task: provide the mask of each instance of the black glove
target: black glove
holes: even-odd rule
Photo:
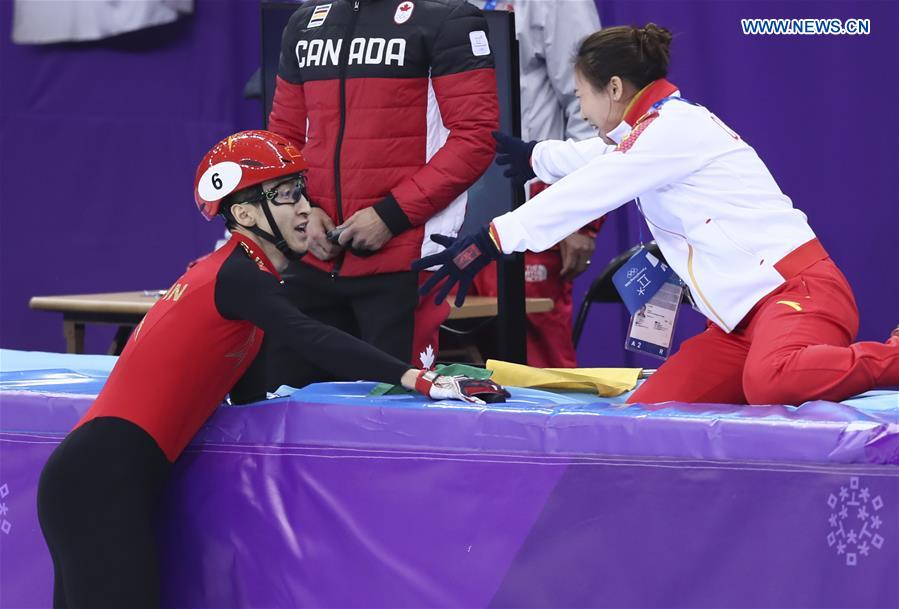
[[[492,134],[497,143],[497,152],[496,165],[510,166],[504,172],[504,176],[510,178],[516,186],[523,187],[526,181],[537,177],[531,166],[530,160],[534,148],[538,142],[534,141],[526,142],[520,139],[508,136],[495,130]]]
[[[502,254],[495,244],[489,233],[489,225],[484,227],[476,233],[463,237],[456,238],[438,234],[431,235],[431,240],[445,247],[444,251],[417,260],[412,263],[412,271],[421,271],[436,265],[442,265],[419,289],[420,295],[426,295],[441,281],[446,277],[446,281],[437,293],[434,303],[441,304],[457,282],[459,286],[455,301],[457,307],[462,305],[472,282],[477,273],[492,261],[500,258]]]
[[[326,239],[330,242],[343,248],[339,241],[339,236],[345,228],[334,228],[326,232]],[[348,249],[355,255],[364,258],[374,255],[378,251],[374,250],[368,250],[358,249],[351,246]]]

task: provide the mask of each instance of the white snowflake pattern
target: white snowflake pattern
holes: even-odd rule
[[[0,530],[5,534],[9,534],[11,529],[11,522],[4,518],[0,524]],[[5,483],[0,486],[0,499],[5,499],[10,493],[8,485]],[[8,503],[4,501],[3,503],[0,503],[0,516],[5,517],[9,512],[9,507]]]
[[[834,548],[837,556],[845,556],[845,565],[858,566],[859,556],[866,557],[871,556],[872,548],[880,550],[885,542],[885,538],[876,532],[883,524],[883,518],[877,514],[884,506],[884,501],[880,495],[873,497],[869,487],[862,488],[860,478],[853,475],[848,486],[841,486],[837,494],[830,493],[827,498],[827,505],[832,510],[828,517],[829,531],[826,537],[828,547]],[[850,508],[852,508],[856,519],[850,519]]]

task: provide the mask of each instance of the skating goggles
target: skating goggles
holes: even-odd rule
[[[304,175],[294,175],[276,184],[269,190],[262,190],[261,193],[247,200],[246,202],[260,202],[267,201],[273,205],[293,205],[299,202],[306,193],[306,179]]]

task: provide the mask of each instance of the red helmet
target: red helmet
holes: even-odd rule
[[[218,143],[205,155],[196,172],[195,185],[195,200],[200,211],[208,221],[219,213],[221,201],[229,194],[280,177],[298,173],[307,169],[307,164],[301,152],[285,138],[272,132],[260,130],[249,130],[232,135]]]

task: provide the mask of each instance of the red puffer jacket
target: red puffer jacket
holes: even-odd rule
[[[498,127],[499,115],[493,58],[487,37],[487,24],[480,10],[463,0],[317,0],[304,3],[291,18],[283,34],[280,66],[268,128],[291,139],[302,148],[309,165],[309,198],[340,224],[362,208],[373,207],[394,235],[379,252],[361,258],[348,251],[335,260],[324,262],[307,255],[303,261],[323,270],[353,276],[409,270],[409,263],[434,246],[426,237],[434,232],[454,234],[462,224],[466,201],[465,191],[488,167],[496,151],[490,132]]]

